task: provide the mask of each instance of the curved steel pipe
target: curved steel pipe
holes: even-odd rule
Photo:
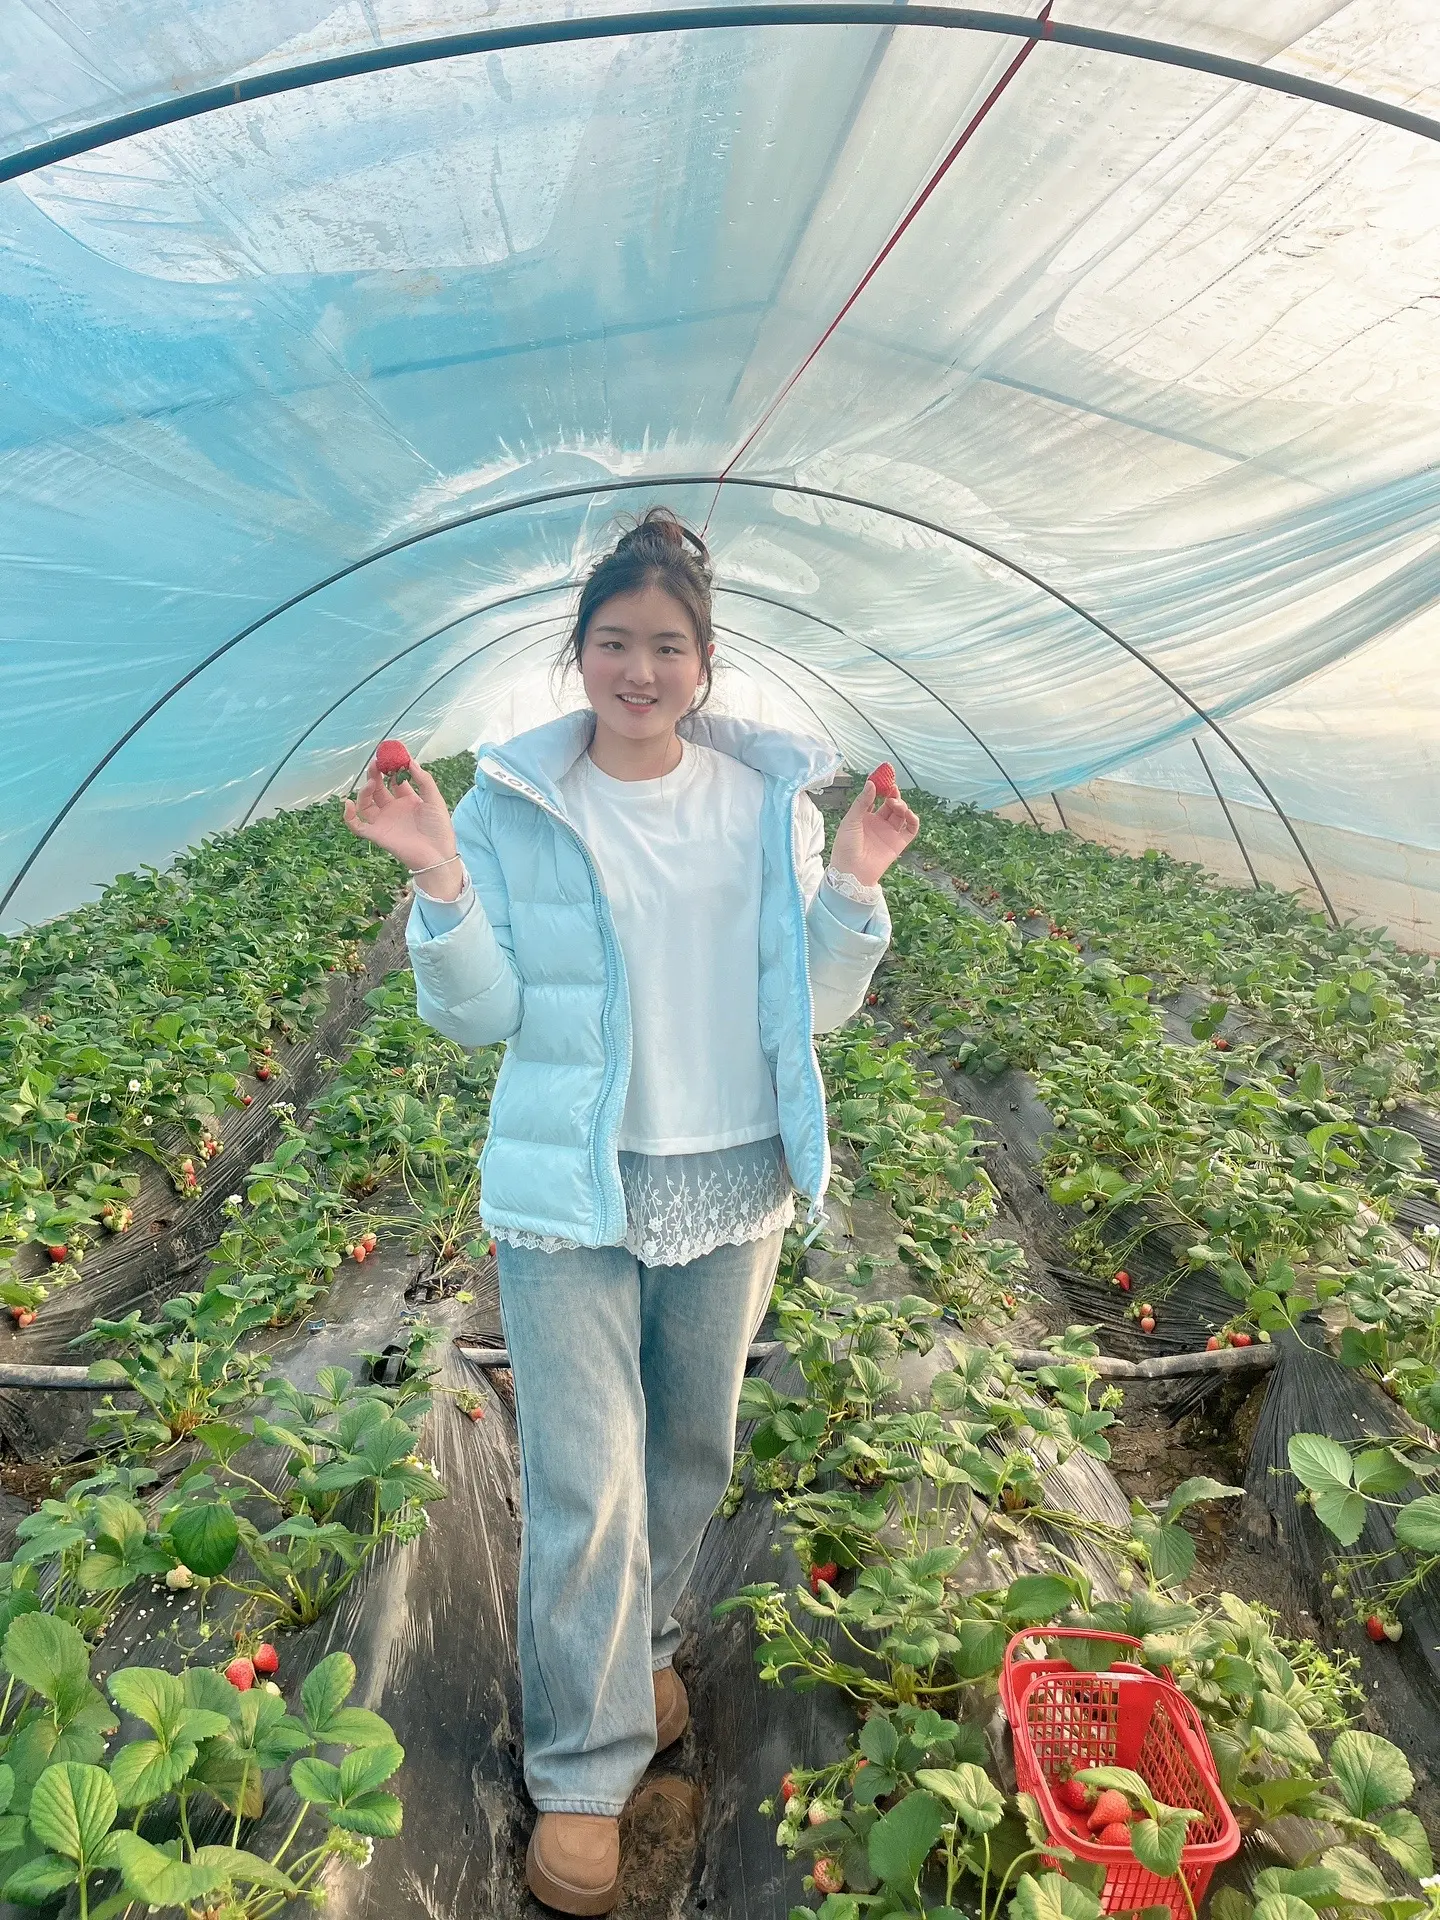
[[[718,484],[718,476],[689,474],[622,478],[546,490],[470,510],[371,551],[294,594],[227,640],[187,671],[122,734],[69,797],[16,872],[0,902],[3,911],[47,843],[99,775],[156,712],[213,663],[270,622],[346,577],[423,541],[507,513],[604,493]],[[724,486],[758,489],[845,504],[915,525],[986,557],[1062,605],[1117,646],[1160,681],[1227,746],[1255,782],[1283,824],[1324,903],[1333,925],[1340,922],[1322,881],[1295,828],[1259,771],[1214,718],[1147,656],[1079,604],[1026,567],[981,542],[922,516],[861,497],[789,482],[731,474]]]
[[[770,4],[706,6],[547,21],[478,30],[376,48],[256,74],[167,99],[30,146],[0,160],[0,183],[142,133],[257,100],[363,75],[497,51],[568,43],[743,28],[862,26],[945,29],[1058,44],[1198,72],[1325,105],[1440,141],[1440,121],[1389,102],[1263,65],[1180,44],[998,12],[930,5],[898,5],[881,0],[816,0],[811,4],[772,0]]]

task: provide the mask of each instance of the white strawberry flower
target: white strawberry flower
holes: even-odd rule
[[[239,1208],[242,1204],[242,1196],[238,1193],[228,1196],[225,1202],[225,1206]]]
[[[128,1090],[133,1093],[141,1092],[141,1082],[135,1078],[131,1078],[128,1082]]]
[[[111,1095],[107,1092],[102,1092],[99,1097],[101,1104],[109,1104],[111,1100]]]
[[[143,1124],[147,1126],[153,1126],[153,1116],[148,1114],[143,1117]]]

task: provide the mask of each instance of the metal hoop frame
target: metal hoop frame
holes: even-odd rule
[[[291,596],[213,649],[152,703],[107,750],[53,818],[12,879],[0,903],[3,911],[50,839],[103,770],[158,711],[216,661],[272,621],[345,578],[428,539],[509,513],[599,494],[721,484],[716,474],[664,474],[604,480],[542,491],[477,508],[412,533],[348,563]],[[994,548],[928,518],[863,497],[786,481],[731,474],[722,481],[725,488],[747,488],[830,501],[906,522],[984,556],[1066,608],[1121,649],[1168,688],[1231,751],[1261,791],[1284,826],[1335,926],[1340,921],[1310,854],[1264,778],[1219,722],[1148,656],[1059,589]]]

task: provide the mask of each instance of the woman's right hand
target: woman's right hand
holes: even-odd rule
[[[355,834],[385,849],[410,869],[428,867],[451,858],[457,851],[452,819],[446,802],[431,774],[416,761],[389,791],[373,757],[358,795],[345,799],[343,815],[346,826]],[[442,876],[427,876],[427,888]]]

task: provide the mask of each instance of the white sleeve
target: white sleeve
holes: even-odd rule
[[[862,908],[823,884],[825,828],[824,817],[807,792],[798,795],[795,812],[795,846],[797,866],[807,903],[806,929],[813,1002],[813,1031],[824,1032],[843,1025],[862,1005],[874,973],[890,942],[891,924],[884,900],[871,909]],[[858,913],[865,916],[861,925],[852,923]]]

